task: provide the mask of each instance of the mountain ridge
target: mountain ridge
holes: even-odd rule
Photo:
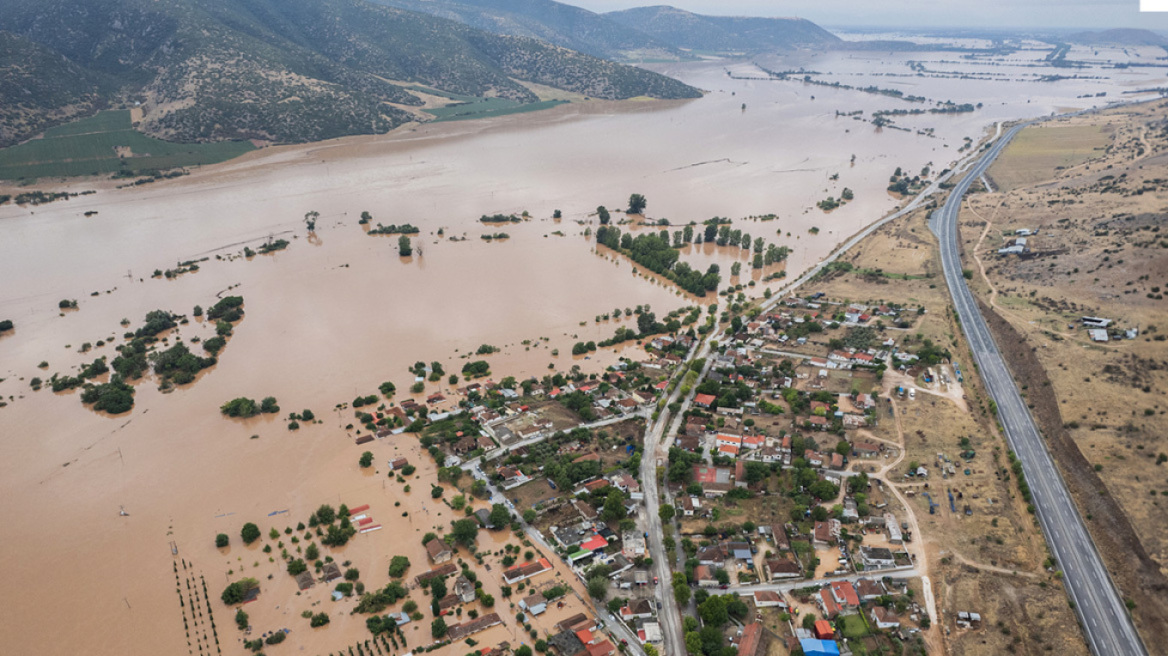
[[[8,53],[33,43],[40,56],[22,67],[11,54],[0,64],[0,86],[29,101],[0,117],[0,146],[21,141],[56,123],[87,114],[103,104],[141,105],[146,113],[140,127],[153,136],[180,141],[254,139],[279,143],[313,141],[354,134],[382,133],[413,119],[422,100],[396,82],[417,83],[462,95],[480,97],[496,96],[526,103],[539,99],[517,79],[606,99],[635,97],[693,98],[701,92],[674,79],[527,38],[494,35],[445,19],[356,0],[0,0]],[[57,76],[75,92],[73,97],[34,88],[31,81]]]

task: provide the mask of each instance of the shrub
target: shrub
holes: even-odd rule
[[[230,584],[226,587],[221,595],[221,600],[228,605],[233,605],[242,602],[248,592],[259,585],[257,580],[253,578],[245,578]]]
[[[216,547],[222,548],[228,546],[229,542],[229,537],[226,533],[221,533],[216,536],[215,541]]]
[[[374,456],[372,452],[366,450],[361,456],[359,460],[359,466],[362,468],[368,468],[372,465]]]
[[[265,640],[266,644],[270,645],[274,645],[279,644],[286,639],[286,634],[282,631],[277,631],[270,636]]]
[[[2,320],[0,323],[0,332],[5,332],[13,329],[14,325],[11,320]]]
[[[260,412],[259,408],[254,400],[244,397],[239,397],[228,402],[221,406],[221,413],[226,416],[231,417],[235,417],[246,418],[255,416]]]
[[[330,619],[327,613],[322,612],[312,615],[310,622],[310,626],[315,628],[329,624]]]
[[[241,537],[245,544],[250,544],[260,538],[261,533],[257,525],[249,522],[244,525],[241,530]]]

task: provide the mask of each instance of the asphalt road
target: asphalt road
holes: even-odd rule
[[[941,209],[933,213],[929,225],[940,241],[943,271],[980,374],[997,406],[999,418],[1010,445],[1020,459],[1046,539],[1064,577],[1063,581],[1073,602],[1092,652],[1100,656],[1143,656],[1147,653],[1136,631],[1044,442],[963,277],[957,241],[957,219],[963,198],[971,183],[981,176],[1009,141],[1025,124],[1012,128],[992,146],[954,189]]]

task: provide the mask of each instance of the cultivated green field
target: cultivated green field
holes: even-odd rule
[[[120,172],[147,172],[221,162],[238,156],[256,148],[249,142],[225,142],[198,144],[173,143],[149,137],[133,129],[129,110],[103,111],[92,117],[76,121],[47,130],[42,138],[0,150],[0,178],[9,180],[108,174]],[[114,148],[128,148],[132,153],[127,157],[120,157]]]
[[[532,103],[520,103],[512,100],[500,98],[482,98],[455,94],[418,85],[408,87],[428,94],[447,98],[456,102],[444,107],[436,107],[423,110],[435,117],[435,122],[484,118],[537,111],[553,107],[568,101],[561,100],[549,100]]]

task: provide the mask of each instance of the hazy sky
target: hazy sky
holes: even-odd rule
[[[1059,27],[1098,29],[1113,27],[1139,27],[1157,30],[1168,30],[1168,13],[1140,13],[1138,0],[786,0],[559,0],[600,12],[648,5],[667,4],[698,13],[730,15],[777,16],[797,16],[830,26],[924,26],[1024,28]]]

